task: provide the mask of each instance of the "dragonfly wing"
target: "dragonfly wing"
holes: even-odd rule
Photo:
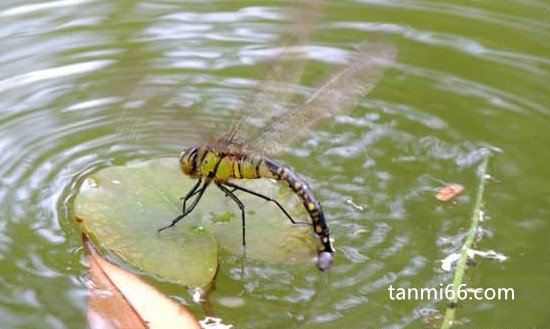
[[[317,0],[307,0],[296,14],[295,23],[282,35],[283,46],[278,49],[275,58],[263,64],[261,70],[263,74],[260,81],[256,85],[245,97],[236,113],[233,124],[224,139],[230,141],[238,140],[247,141],[261,129],[271,117],[278,115],[284,109],[284,105],[291,97],[292,86],[298,84],[301,77],[306,60],[305,46],[309,41],[318,15],[319,5]]]
[[[147,76],[140,76],[132,86],[127,88],[133,91],[127,100],[120,118],[119,133],[124,140],[136,145],[153,145],[162,147],[163,152],[205,143],[223,151],[235,141],[246,141],[260,129],[291,95],[291,85],[298,83],[306,60],[304,45],[308,43],[318,11],[318,0],[306,0],[303,5],[295,14],[295,23],[283,33],[282,40],[286,41],[277,51],[278,55],[272,60],[265,63],[262,68],[264,76],[242,101],[233,119],[231,128],[227,130],[228,118],[212,112],[194,103],[193,99],[181,100],[180,89],[173,86],[180,81],[167,80],[165,85],[154,82]],[[220,136],[219,131],[228,131],[224,136]],[[242,147],[249,146],[242,144],[238,143]]]
[[[178,95],[176,88],[171,84],[165,86],[151,82],[146,77],[133,87],[133,91],[124,101],[121,107],[122,112],[117,123],[117,131],[122,140],[129,144],[139,148],[150,147],[159,152],[167,154],[178,152],[183,148],[197,145],[211,139],[213,133],[225,126],[226,118],[213,115],[205,112],[201,103],[195,102],[192,98],[184,99]]]
[[[295,139],[304,135],[308,132],[310,127],[323,118],[331,117],[337,114],[346,112],[355,106],[360,99],[373,89],[381,78],[386,67],[391,66],[396,56],[396,51],[393,45],[386,43],[373,43],[375,44],[362,45],[358,52],[352,57],[349,65],[332,76],[313,93],[303,104],[281,116],[274,117],[265,125],[264,130],[252,138],[257,142],[255,148],[264,150],[268,153],[275,153],[281,151]]]

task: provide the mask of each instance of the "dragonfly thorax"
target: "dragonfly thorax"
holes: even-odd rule
[[[262,158],[250,156],[243,152],[238,152],[232,143],[225,146],[222,151],[208,144],[203,145],[187,149],[182,152],[180,158],[180,166],[183,173],[194,178],[198,178],[202,177],[214,180],[218,182],[223,182],[233,178],[259,178],[261,175],[259,171]]]

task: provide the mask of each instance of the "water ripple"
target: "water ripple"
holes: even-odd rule
[[[112,61],[106,60],[101,61],[94,61],[74,64],[53,68],[29,72],[21,75],[1,80],[0,81],[0,92],[4,92],[15,87],[20,88],[35,83],[51,79],[55,79],[69,76],[77,74],[87,73],[93,71],[103,68],[113,63]]]

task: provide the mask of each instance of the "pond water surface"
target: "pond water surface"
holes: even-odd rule
[[[486,187],[483,235],[476,248],[495,251],[508,257],[502,262],[483,258],[465,274],[470,287],[515,289],[515,300],[468,300],[459,304],[457,316],[465,328],[541,328],[550,326],[548,286],[550,282],[550,222],[550,2],[537,0],[491,1],[356,0],[324,2],[323,17],[311,42],[307,72],[297,92],[306,93],[346,58],[354,44],[379,39],[392,42],[399,51],[395,67],[388,70],[375,90],[352,111],[323,122],[279,158],[308,179],[325,207],[337,251],[332,269],[324,274],[311,265],[308,269],[265,263],[249,263],[245,276],[238,275],[241,263],[222,253],[215,289],[210,297],[215,315],[238,328],[402,328],[439,327],[439,321],[425,322],[446,309],[446,300],[391,300],[387,287],[422,288],[449,284],[453,274],[441,271],[441,260],[459,249],[468,229],[478,178],[477,169],[488,149],[493,153],[488,170],[493,178]],[[284,1],[116,1],[94,0],[21,1],[5,0],[0,3],[0,328],[86,328],[86,268],[82,253],[80,235],[70,213],[72,199],[85,175],[104,167],[165,156],[175,156],[196,136],[188,123],[228,125],[239,99],[258,79],[258,64],[278,48],[278,37],[289,22],[293,9]],[[188,290],[145,276],[202,318],[205,314],[200,305],[194,304]],[[452,181],[466,186],[466,191],[453,202],[442,203],[433,198],[437,188]]]

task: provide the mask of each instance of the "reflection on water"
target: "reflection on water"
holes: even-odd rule
[[[481,249],[495,249],[511,258],[506,264],[484,261],[468,274],[469,285],[489,288],[510,287],[516,289],[516,302],[488,301],[465,303],[458,313],[473,325],[491,323],[497,326],[543,326],[548,296],[533,296],[534,287],[544,286],[550,265],[538,261],[550,253],[546,246],[549,188],[542,177],[547,177],[550,88],[547,82],[550,69],[549,5],[539,2],[379,1],[360,0],[325,4],[324,17],[308,51],[307,75],[295,93],[306,96],[323,77],[345,61],[352,46],[366,40],[390,40],[399,50],[398,65],[387,73],[375,91],[352,112],[321,123],[306,139],[299,142],[282,159],[311,181],[325,207],[338,251],[333,269],[322,275],[312,267],[298,268],[251,262],[241,274],[239,257],[223,254],[212,303],[217,315],[239,328],[314,327],[318,328],[417,327],[425,315],[444,308],[445,302],[429,301],[390,302],[387,287],[432,287],[448,282],[450,276],[440,270],[439,261],[459,247],[466,230],[482,147],[499,151],[490,170],[497,182],[487,187],[487,214]],[[92,170],[132,160],[179,154],[181,148],[204,136],[204,130],[225,128],[244,91],[251,89],[258,74],[257,64],[279,51],[278,39],[293,11],[282,3],[142,1],[61,0],[46,2],[3,1],[0,5],[0,248],[0,316],[3,328],[85,328],[85,268],[82,262],[79,235],[70,218],[70,202],[81,178]],[[466,186],[466,192],[451,204],[436,203],[433,190],[447,182],[458,182]],[[160,283],[165,291],[185,302],[200,318],[204,312],[183,289]],[[244,320],[226,301],[238,297]],[[530,309],[528,318],[519,310]]]

